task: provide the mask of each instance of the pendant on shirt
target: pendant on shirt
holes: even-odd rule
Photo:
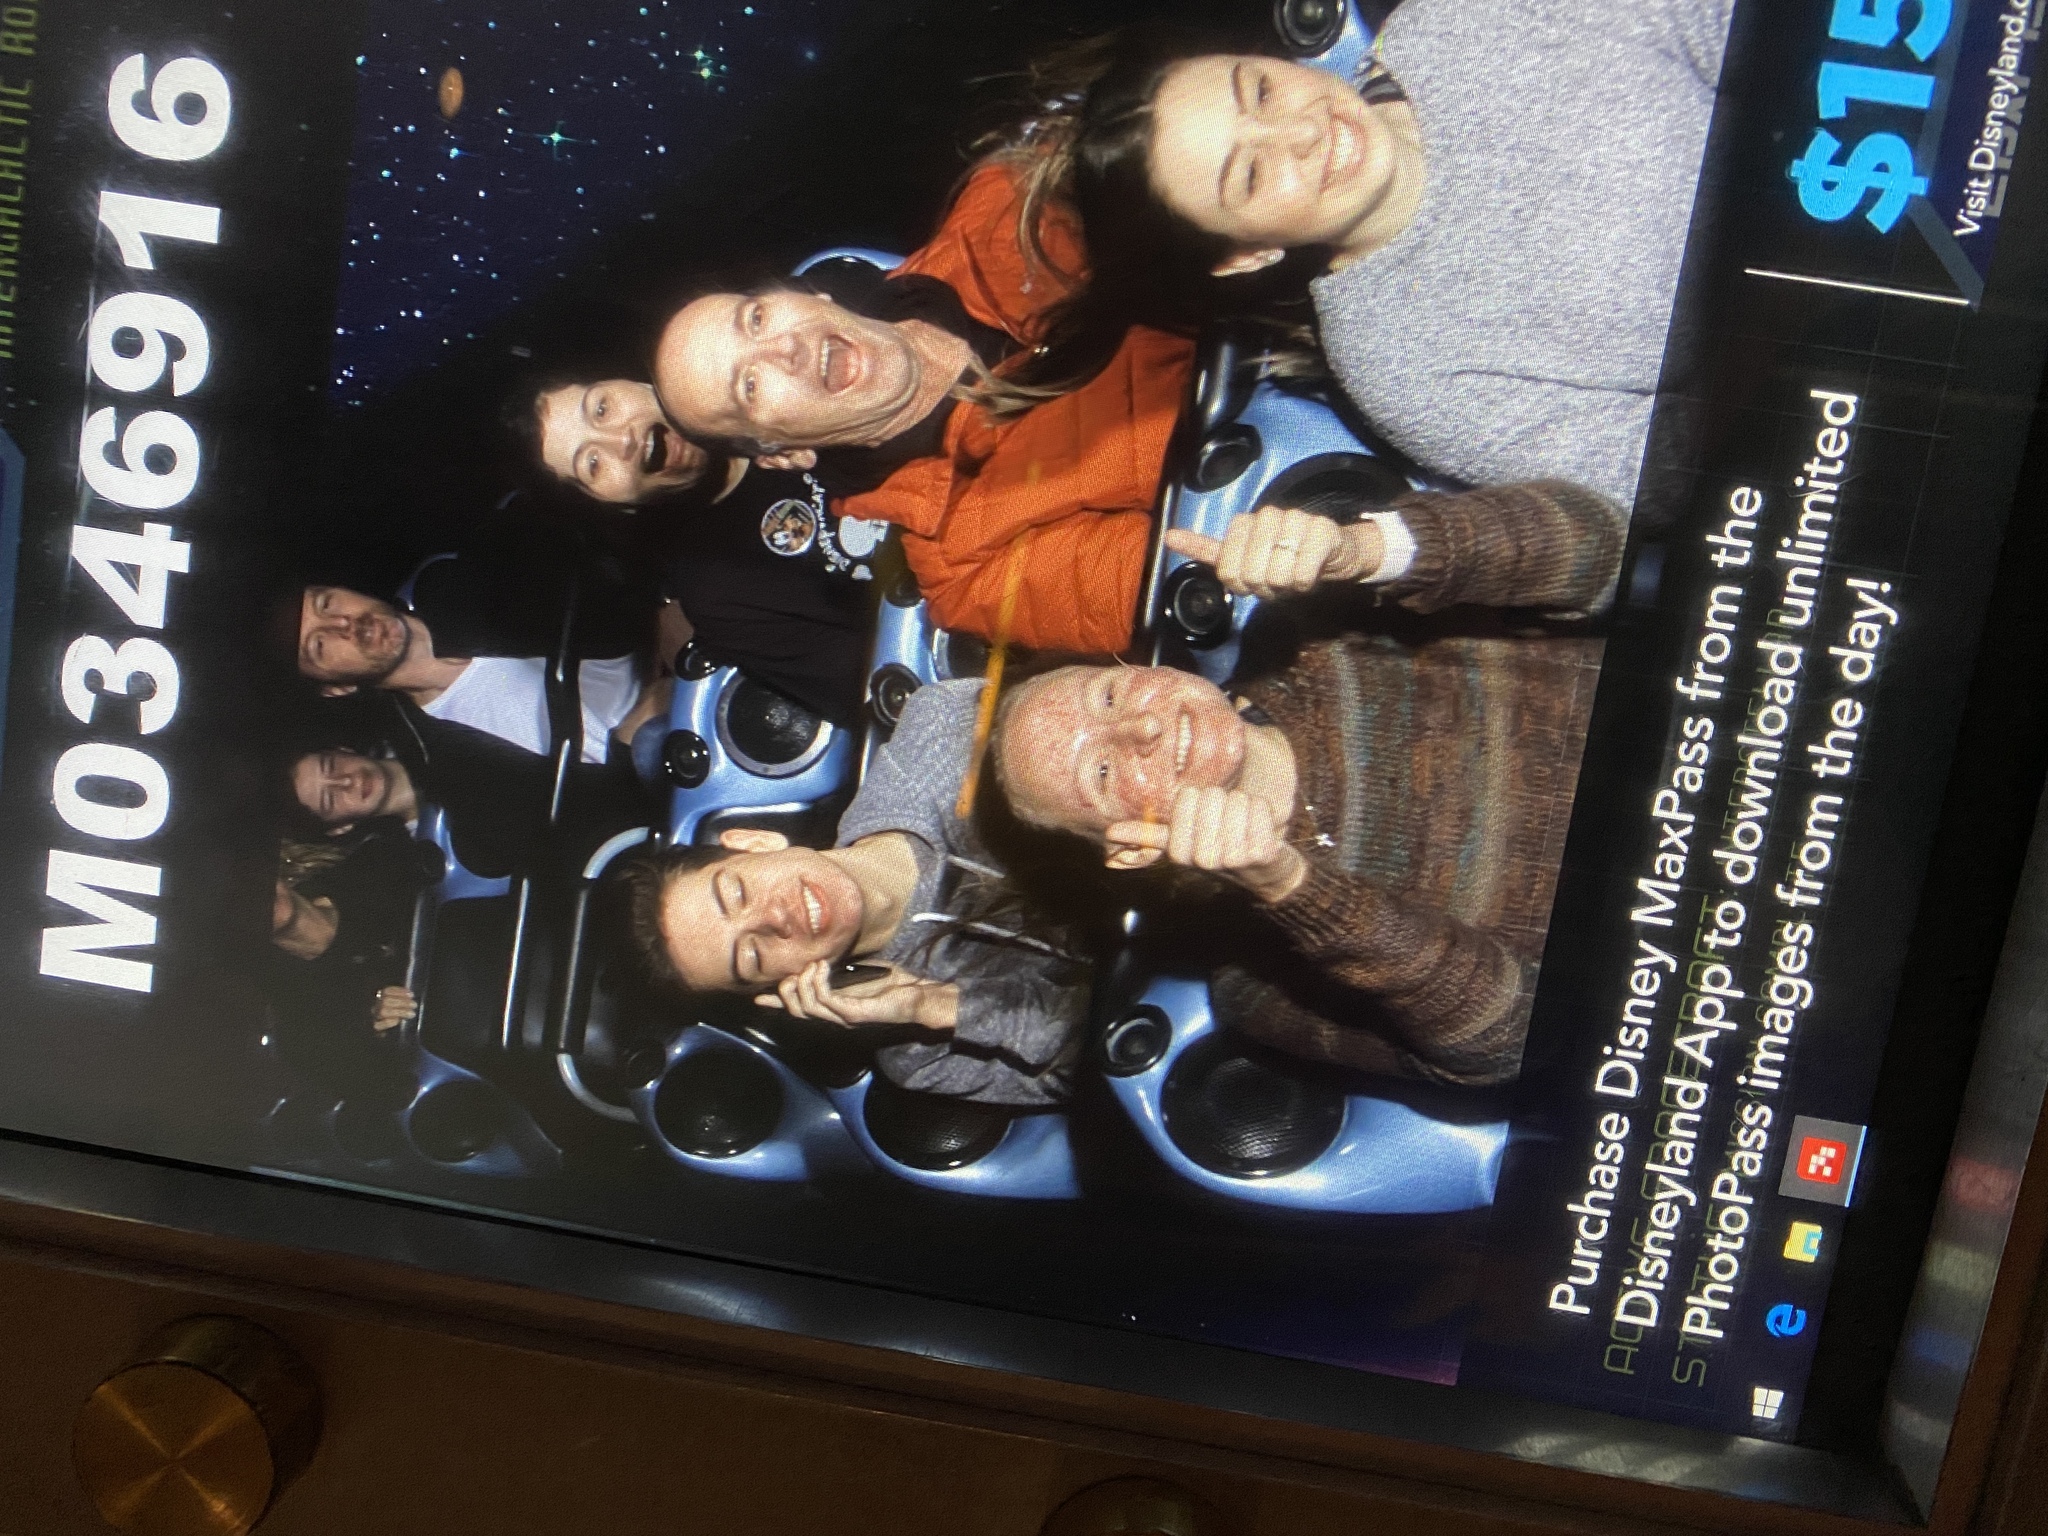
[[[889,524],[877,520],[854,518],[833,519],[828,512],[824,487],[807,473],[802,477],[811,494],[808,499],[794,498],[778,501],[764,514],[761,527],[762,540],[772,552],[785,557],[802,556],[815,546],[830,570],[858,581],[872,580],[873,573],[868,558],[887,537]]]
[[[768,548],[776,554],[787,557],[795,557],[807,553],[817,540],[821,517],[812,506],[803,500],[790,498],[774,502],[762,516],[761,536]]]

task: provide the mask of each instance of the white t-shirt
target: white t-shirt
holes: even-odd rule
[[[548,753],[550,736],[544,684],[545,662],[539,658],[480,657],[472,659],[449,687],[423,708],[428,715],[483,731],[539,754]],[[633,660],[629,658],[582,661],[579,671],[583,724],[582,760],[593,764],[605,761],[611,730],[630,712],[640,691]]]

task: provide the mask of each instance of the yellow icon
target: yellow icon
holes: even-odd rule
[[[1786,1259],[1804,1263],[1815,1263],[1819,1256],[1823,1233],[1823,1228],[1816,1224],[1795,1220],[1791,1225],[1783,1250],[1783,1255]]]

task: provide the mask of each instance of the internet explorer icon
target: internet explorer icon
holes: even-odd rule
[[[1795,1221],[1790,1224],[1789,1232],[1782,1251],[1784,1258],[1801,1263],[1816,1263],[1820,1253],[1823,1237],[1823,1228],[1817,1224],[1801,1221]]]
[[[1773,1336],[1781,1338],[1794,1337],[1804,1331],[1808,1315],[1805,1310],[1787,1303],[1781,1303],[1769,1309],[1765,1321],[1766,1330]]]

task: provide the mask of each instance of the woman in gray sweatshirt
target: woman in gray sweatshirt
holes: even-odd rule
[[[792,846],[779,832],[729,827],[716,845],[669,848],[629,861],[624,869],[632,942],[655,981],[697,993],[751,993],[760,1006],[872,1035],[876,1071],[912,1091],[1027,1109],[1051,1107],[1067,1099],[1082,1045],[1089,999],[1088,968],[1063,922],[1054,922],[988,850],[981,830],[988,818],[962,819],[956,812],[983,683],[963,680],[929,684],[913,693],[891,739],[879,748],[829,850]],[[883,974],[834,983],[835,966],[852,959]]]
[[[1331,368],[1364,415],[1397,446],[1428,468],[1478,485],[1561,477],[1598,491],[1625,509],[1635,492],[1733,0],[1403,0],[1387,21],[1363,76],[1354,82],[1277,58],[1193,51],[1202,45],[1160,34],[1132,39],[1090,89],[1059,158],[1084,222],[1093,280],[1117,291],[1193,291],[1203,278],[1218,299],[1293,256],[1327,268],[1310,286]]]
[[[1059,1103],[1068,1096],[1082,1041],[1089,999],[1088,965],[1066,948],[1068,936],[1031,920],[1009,895],[1012,884],[973,822],[956,814],[984,682],[966,679],[929,683],[913,693],[890,740],[876,751],[860,790],[841,819],[837,841],[842,848],[886,834],[902,838],[914,856],[917,873],[902,925],[871,958],[957,989],[956,1022],[949,1033],[888,1045],[877,1053],[876,1068],[900,1086],[929,1093],[1029,1108]]]

